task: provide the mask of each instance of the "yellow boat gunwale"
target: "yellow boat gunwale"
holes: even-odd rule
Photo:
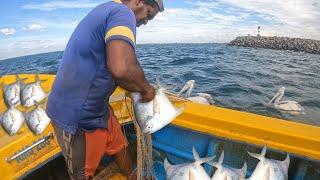
[[[223,138],[255,145],[262,146],[266,145],[270,148],[287,152],[314,160],[320,160],[320,127],[308,125],[280,119],[258,115],[250,113],[237,111],[219,107],[203,105],[190,102],[179,102],[177,105],[183,104],[186,108],[183,114],[176,118],[172,124],[181,127]],[[53,131],[51,124],[42,135],[35,136],[28,130],[25,124],[17,135],[13,136],[9,136],[5,134],[4,130],[0,127],[0,169],[7,172],[0,174],[7,179],[16,179],[30,172],[40,164],[45,162],[49,159],[61,152],[55,141],[52,146],[51,150],[41,157],[29,164],[24,166],[15,163],[8,165],[4,159],[11,156],[15,152],[21,149],[22,144],[30,144],[39,138]],[[110,99],[110,103],[115,111],[115,115],[119,118],[120,123],[124,124],[131,121],[130,113],[133,115],[130,101],[124,102],[125,91],[118,88]],[[55,75],[50,75],[40,74],[41,79],[47,79],[49,80],[41,84],[46,92],[50,91]],[[14,82],[15,78],[14,75],[7,75],[0,78],[0,82],[5,82],[7,83]],[[19,77],[23,78],[27,77],[29,82],[34,81],[34,74],[19,74]],[[0,113],[5,112],[4,101],[0,102]],[[0,95],[2,95],[2,90],[0,90]],[[13,166],[10,168],[5,166]]]
[[[213,106],[209,107],[206,105],[197,104],[189,102],[185,102],[186,109],[183,114],[176,118],[172,123],[175,125],[200,132],[235,141],[238,141],[259,146],[266,146],[269,148],[287,152],[307,159],[319,161],[320,159],[320,127],[270,117],[244,112]]]

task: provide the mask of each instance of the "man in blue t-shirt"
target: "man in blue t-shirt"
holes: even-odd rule
[[[114,157],[119,166],[126,174],[129,177],[132,172],[132,161],[126,148],[128,143],[121,130],[121,127],[112,110],[108,104],[109,98],[117,86],[119,86],[128,91],[141,93],[143,102],[151,101],[155,95],[155,90],[146,79],[143,71],[138,62],[135,54],[136,42],[136,27],[146,23],[155,17],[158,12],[164,10],[162,0],[116,0],[99,5],[94,8],[78,25],[72,35],[67,45],[48,100],[46,112],[52,120],[59,146],[60,146],[67,165],[69,173],[72,179],[88,179],[93,177],[101,159],[104,154],[115,156]]]

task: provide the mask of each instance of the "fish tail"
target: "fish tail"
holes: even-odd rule
[[[249,155],[254,158],[261,160],[262,158],[263,157],[259,154],[248,152]]]
[[[200,157],[194,146],[192,148],[192,153],[195,160],[198,161],[200,160]]]
[[[167,167],[172,166],[169,162],[167,158],[165,158],[164,161],[164,167]]]
[[[285,166],[288,167],[289,167],[290,161],[290,157],[288,153],[287,154],[286,159],[283,161],[282,161]]]
[[[243,178],[245,178],[247,171],[247,164],[245,161],[244,164],[242,168],[240,169],[241,173],[240,171],[241,175],[243,175]]]
[[[212,166],[218,168],[218,169],[222,167],[222,165],[224,158],[224,152],[223,150],[219,158],[218,162],[213,162],[215,161],[207,162]]]
[[[250,156],[255,158],[261,160],[265,157],[267,149],[267,148],[268,147],[264,146],[261,152],[261,154],[259,154],[248,152],[248,153]]]
[[[193,156],[195,160],[195,163],[198,165],[200,165],[207,162],[212,161],[215,157],[216,156],[210,157],[200,158],[200,157],[194,146],[193,146],[192,150]]]

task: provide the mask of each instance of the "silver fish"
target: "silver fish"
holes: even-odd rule
[[[180,109],[175,108],[168,98],[165,94],[163,88],[160,88],[156,90],[156,94],[155,98],[151,101],[146,103],[142,103],[141,101],[141,97],[140,93],[132,93],[131,96],[133,100],[135,116],[140,127],[144,133],[149,133],[151,134],[159,130],[164,127],[170,123],[179,115],[183,112],[184,108],[178,108]]]
[[[266,145],[262,150],[261,154],[257,154],[248,152],[250,156],[251,156],[260,160],[252,175],[249,179],[250,180],[287,180],[288,178],[288,170],[290,162],[290,158],[288,153],[284,161],[281,161],[269,159],[265,158],[266,152]]]
[[[7,132],[11,136],[16,134],[18,132],[25,120],[25,117],[24,117],[22,112],[21,112],[13,106],[12,106],[5,112],[4,112],[0,118],[1,119],[1,123],[3,127]]]
[[[26,113],[26,121],[29,127],[34,134],[37,135],[41,134],[46,128],[50,122],[51,121],[50,119],[47,115],[45,111],[36,103],[36,105],[37,107],[32,111],[28,113]]]
[[[47,96],[47,95],[43,90],[40,84],[42,84],[40,83],[47,80],[40,80],[37,74],[36,76],[36,81],[32,83],[22,85],[21,95],[21,99],[23,106],[28,107],[35,105],[35,102],[39,102],[38,103],[45,99]]]
[[[221,154],[219,159],[218,162],[209,162],[209,164],[217,168],[217,169],[211,179],[212,180],[243,180],[245,177],[247,170],[247,166],[246,161],[244,164],[242,168],[241,169],[237,169],[229,167],[226,167],[222,165],[224,157],[224,150]]]
[[[15,82],[11,84],[7,85],[3,83],[2,82],[3,96],[5,102],[8,107],[12,106],[16,106],[15,107],[21,104],[20,98],[20,94],[22,81],[24,79],[20,79],[18,75],[16,75],[16,82]]]
[[[200,158],[194,147],[193,146],[192,151],[195,161],[196,162],[191,163],[187,163],[176,165],[172,165],[168,162],[167,157],[164,161],[164,166],[166,173],[167,180],[191,180],[189,179],[196,180],[210,180],[209,176],[201,165],[202,164],[206,162],[208,162],[214,159],[214,157],[212,157]]]

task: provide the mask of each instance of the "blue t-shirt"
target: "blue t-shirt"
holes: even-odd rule
[[[94,8],[79,24],[76,28],[71,37],[64,52],[61,64],[60,64],[52,90],[48,100],[46,111],[48,115],[56,126],[70,133],[74,134],[78,128],[89,131],[99,128],[107,128],[107,120],[109,116],[108,104],[109,98],[116,88],[115,83],[108,69],[106,62],[106,44],[112,40],[123,40],[130,44],[135,50],[136,28],[136,21],[134,13],[126,5],[122,4],[120,0],[115,0],[110,2],[102,4]]]

